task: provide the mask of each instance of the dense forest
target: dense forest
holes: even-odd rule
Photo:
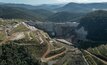
[[[11,42],[5,45],[0,46],[0,65],[39,65],[37,60],[34,61],[32,58],[33,57],[29,57],[31,56],[27,53],[27,49],[23,46],[19,46],[14,44],[14,42]]]
[[[87,38],[94,41],[106,41],[107,39],[107,11],[99,10],[97,11],[95,11],[88,14],[80,20],[80,24],[79,27],[83,27],[82,26],[84,27],[87,32],[88,30],[88,33]]]

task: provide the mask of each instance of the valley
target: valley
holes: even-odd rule
[[[74,2],[63,4],[52,4],[32,5],[27,4],[7,3],[1,3],[0,1],[0,65],[107,65],[107,16],[107,3],[72,3]]]
[[[52,39],[47,33],[39,29],[38,30],[39,26],[43,24],[45,23],[39,24],[37,24],[37,23],[33,25],[33,26],[27,25],[30,23],[27,24],[26,22],[20,22],[14,26],[12,26],[12,28],[8,28],[7,30],[9,29],[9,32],[5,31],[6,34],[5,33],[6,38],[1,40],[0,46],[7,45],[12,43],[12,45],[20,46],[24,48],[26,50],[26,54],[27,52],[31,57],[32,58],[37,60],[40,65],[46,65],[44,64],[53,65],[90,65],[90,62],[94,63],[91,61],[93,60],[89,60],[87,57],[87,55],[92,57],[94,61],[94,57],[96,59],[105,65],[106,65],[107,62],[103,59],[99,57],[101,56],[97,56],[91,53],[91,49],[87,50],[82,50],[78,48],[74,42],[72,42],[73,37],[65,37],[66,40],[62,39],[58,39],[58,36],[56,36]],[[75,25],[71,26],[71,27],[75,29]],[[68,38],[72,40],[68,40],[71,42],[66,41]],[[38,25],[37,27],[38,27],[37,29],[36,27],[34,27],[34,25]],[[41,26],[44,28],[45,28],[45,26]],[[49,29],[45,29],[43,30],[47,30]],[[77,26],[77,23],[73,23],[76,24]],[[58,27],[60,25],[60,24],[59,23]],[[67,23],[62,23],[64,24],[65,24]],[[61,24],[61,25],[62,27],[63,25]],[[6,30],[6,28],[3,29]],[[6,35],[7,33],[9,35]],[[94,64],[96,62],[95,60]],[[60,27],[59,29],[61,29]],[[73,30],[72,32],[74,32]],[[73,33],[72,35],[74,35]],[[59,38],[61,38],[60,36]],[[19,30],[21,31],[18,31]]]

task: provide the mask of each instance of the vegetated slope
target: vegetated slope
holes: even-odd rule
[[[106,33],[107,35],[106,31],[107,27],[106,24],[107,26],[106,20],[107,22],[107,11],[99,10],[97,11],[91,12],[89,13],[80,20],[80,24],[79,24],[78,28],[84,27],[85,31],[89,32],[88,33],[87,38],[89,40],[80,40],[78,44],[78,47],[81,49],[83,49],[82,52],[86,60],[89,64],[90,65],[107,65],[106,50],[107,52],[106,45],[107,45],[106,42],[107,42],[106,39],[107,41],[106,36],[107,38]]]
[[[107,49],[107,44],[102,44],[102,45],[94,47],[95,48],[88,48],[88,51],[93,54],[99,57],[100,58],[104,59],[103,60],[107,61],[107,53],[106,55]]]
[[[27,49],[23,46],[15,45],[14,42],[10,42],[12,43],[9,43],[5,45],[0,46],[0,65],[39,65],[38,61],[35,59],[35,60],[31,57],[27,51]]]
[[[87,38],[91,40],[98,41],[106,41],[107,39],[107,11],[97,10],[99,11],[96,11],[89,13],[84,17],[80,20],[80,23],[79,28],[83,26],[84,27],[87,32],[88,30],[88,33]]]
[[[107,65],[107,56],[106,51],[107,53],[107,47],[106,49],[107,45],[107,44],[103,44],[98,46],[88,48],[84,50],[82,50],[82,52],[84,55],[84,56],[89,64],[90,65]]]
[[[47,20],[55,22],[65,22],[75,20],[77,20],[85,14],[81,13],[77,13],[73,12],[75,13],[63,12],[59,12],[54,14],[50,16],[49,16]]]
[[[23,8],[13,7],[9,7],[4,5],[0,5],[0,18],[9,19],[21,19],[28,20],[32,20],[36,21],[34,20],[44,21],[45,18],[53,12],[50,12],[46,10],[41,10],[43,11],[37,10],[34,11]],[[45,14],[45,12],[46,12],[46,13]],[[49,13],[48,14],[48,12],[49,12]]]
[[[86,3],[88,4],[80,3],[69,3],[64,6],[57,9],[55,10],[62,11],[75,12],[89,12],[95,10],[100,10],[105,9],[106,11],[107,7],[107,3]]]
[[[103,59],[94,54],[91,53],[86,50],[85,50],[82,52],[86,60],[89,65],[107,65],[107,61],[106,61]]]
[[[0,42],[4,40],[6,37],[5,31],[3,30],[1,31],[0,32]]]

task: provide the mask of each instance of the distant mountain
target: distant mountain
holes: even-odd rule
[[[107,11],[99,10],[100,11],[96,11],[89,13],[84,17],[80,20],[79,28],[82,27],[86,28],[85,29],[88,33],[87,38],[91,40],[98,41],[107,41]]]
[[[1,4],[3,5],[11,7],[16,7],[29,9],[36,9],[36,7],[32,5],[24,4],[19,4],[7,3],[3,3],[5,4]]]
[[[45,19],[50,16],[54,14],[54,12],[48,10],[42,9],[36,9],[31,11],[39,15],[40,16]]]
[[[33,20],[37,20],[35,19],[40,20],[40,18],[35,16],[34,14],[33,16],[33,13],[26,9],[16,8],[4,6],[0,6],[0,18],[11,19],[20,19]]]
[[[59,12],[57,13],[56,13],[51,16],[46,20],[56,22],[62,22],[73,21],[73,22],[78,20],[78,19],[84,15],[83,13],[75,13],[63,12]]]
[[[17,7],[24,8],[32,10],[39,9],[51,10],[51,11],[57,8],[64,6],[64,4],[49,4],[37,5],[33,5],[23,4],[19,4],[7,3],[0,3],[0,5],[3,5],[13,7]]]
[[[66,4],[45,4],[37,6],[34,8],[38,9],[42,9],[54,11],[54,9],[56,9],[64,6]]]
[[[64,6],[55,10],[59,11],[63,11],[74,12],[87,12],[95,10],[101,10],[99,9],[107,10],[107,3],[86,3],[88,4],[81,3],[83,4],[77,3],[69,3]]]
[[[32,20],[37,20],[42,21],[48,16],[52,14],[52,12],[45,10],[41,9],[43,10],[37,9],[39,10],[30,10],[25,8],[13,7],[2,5],[0,5],[0,18],[11,19],[19,19]]]
[[[102,10],[107,10],[107,3],[75,3],[61,4],[49,4],[35,5],[21,4],[5,3],[0,3],[0,5],[3,5],[13,7],[17,7],[24,8],[32,10],[39,9],[43,9],[52,11],[57,12],[67,11],[68,12],[89,12],[95,10],[104,9]]]
[[[36,6],[24,4],[20,4],[4,3],[0,3],[1,11],[0,17],[3,18],[11,19],[12,18],[20,18],[18,19],[22,18],[20,19],[34,20],[47,21],[58,22],[73,21],[78,21],[81,17],[82,16],[88,12],[98,10],[100,9],[105,10],[107,9],[107,3],[91,3],[85,4],[71,3],[64,5],[66,4],[53,4],[55,5],[51,4],[45,4]],[[11,13],[8,13],[9,12]]]

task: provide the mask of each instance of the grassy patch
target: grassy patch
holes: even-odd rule
[[[62,65],[67,65],[68,63],[68,61],[67,61]]]
[[[0,17],[0,25],[6,26],[7,25],[14,25],[20,22],[24,22],[26,20],[18,19],[1,19]]]
[[[6,37],[6,35],[4,31],[0,31],[0,41],[4,40]]]
[[[22,32],[30,30],[27,28],[27,27],[22,24],[19,25],[12,30],[12,33],[18,32]]]

